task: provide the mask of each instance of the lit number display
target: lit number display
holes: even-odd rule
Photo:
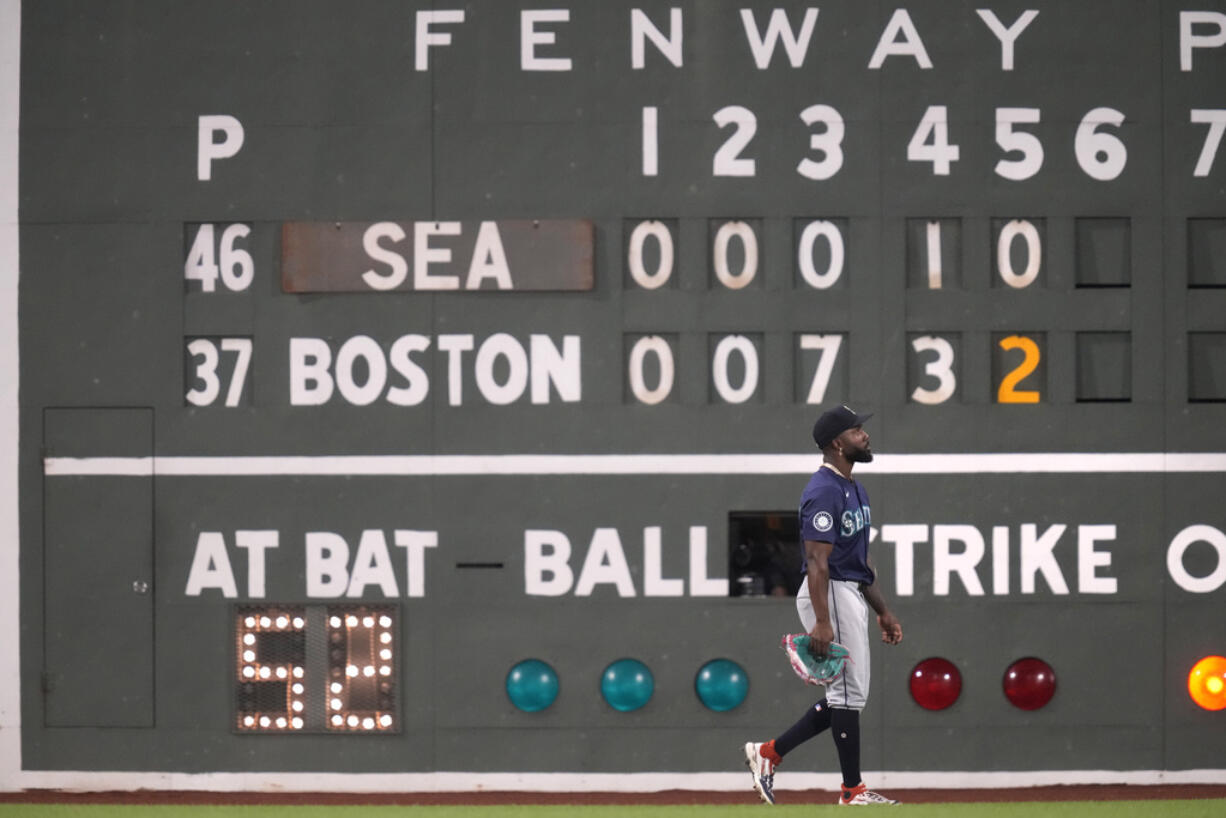
[[[299,607],[239,608],[236,624],[237,658],[237,728],[242,731],[284,732],[302,730],[305,726],[305,706],[306,622],[304,609]]]
[[[347,606],[330,606],[328,614],[328,730],[372,732],[394,730],[396,726],[394,654],[394,608],[386,606],[353,607]]]
[[[396,639],[397,612],[395,606],[335,605],[301,606],[239,606],[235,613],[236,661],[236,727],[239,732],[325,732],[362,733],[393,732],[398,729]]]

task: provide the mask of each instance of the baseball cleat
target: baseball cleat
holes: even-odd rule
[[[751,773],[754,789],[765,803],[774,805],[775,801],[773,790],[773,780],[775,764],[771,759],[761,754],[762,743],[748,742],[744,746],[745,763]]]
[[[899,801],[887,798],[876,792],[867,789],[865,783],[861,783],[853,788],[842,787],[842,793],[838,803],[842,805],[897,805]]]

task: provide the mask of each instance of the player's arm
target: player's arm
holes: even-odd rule
[[[882,640],[888,644],[898,644],[902,639],[902,628],[901,623],[895,615],[891,612],[885,599],[876,582],[862,586],[861,590],[866,600],[877,615],[877,619],[882,631]],[[877,572],[873,569],[874,577]],[[870,568],[874,567],[870,563]]]
[[[804,540],[809,595],[816,618],[816,623],[810,634],[817,656],[825,657],[829,644],[834,640],[834,633],[829,611],[828,597],[829,585],[829,568],[828,561],[833,549],[833,543],[810,540]]]

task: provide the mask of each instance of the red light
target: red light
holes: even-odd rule
[[[933,657],[920,661],[912,671],[910,679],[910,692],[917,704],[928,710],[943,710],[952,705],[960,695],[962,682],[960,673],[953,663],[943,658]]]
[[[1056,688],[1056,677],[1050,666],[1038,658],[1028,657],[1016,661],[1007,668],[1002,683],[1005,696],[1017,707],[1024,710],[1036,710],[1043,707],[1051,700]]]
[[[1195,703],[1205,710],[1216,711],[1226,709],[1226,657],[1211,655],[1203,658],[1194,665],[1188,677],[1187,685],[1189,694]]]

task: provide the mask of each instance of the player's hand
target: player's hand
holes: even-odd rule
[[[903,637],[902,627],[900,621],[892,613],[888,612],[884,614],[878,615],[877,619],[882,631],[882,641],[888,644],[895,645],[901,642]]]
[[[811,653],[815,658],[820,660],[824,659],[827,655],[830,643],[834,641],[834,632],[830,621],[817,623],[809,633]]]

